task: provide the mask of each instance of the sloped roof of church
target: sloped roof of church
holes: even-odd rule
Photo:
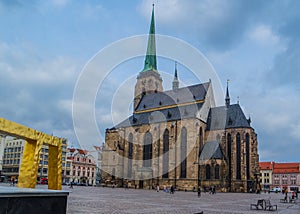
[[[200,155],[200,160],[203,161],[213,159],[223,159],[224,157],[222,150],[221,152],[220,144],[216,141],[209,141],[205,143]]]
[[[207,124],[207,130],[220,130],[226,128],[236,128],[240,127],[245,128],[251,128],[250,123],[246,118],[239,104],[234,104],[232,105],[227,106],[229,107],[224,106],[211,108],[209,114]]]
[[[145,124],[149,124],[153,123],[171,121],[189,118],[195,118],[197,111],[201,108],[203,104],[202,100],[204,100],[209,86],[210,82],[207,83],[199,84],[177,89],[178,90],[172,90],[144,95],[136,110],[136,113],[114,127],[115,128],[134,126]]]
[[[143,96],[139,104],[136,109],[136,111],[144,110],[149,109],[155,108],[159,108],[163,106],[177,105],[185,103],[198,101],[200,100],[204,100],[210,83],[209,82],[207,83],[199,84],[186,87],[180,88],[176,90],[171,90],[162,92],[147,94]]]
[[[145,124],[149,124],[154,123],[171,121],[190,118],[195,118],[196,116],[197,111],[202,107],[203,103],[200,103],[191,105],[183,106],[179,106],[155,111],[145,112],[137,114],[134,114],[125,120],[114,127],[115,128],[120,128],[124,127],[135,126]]]

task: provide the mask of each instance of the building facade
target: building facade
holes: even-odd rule
[[[91,151],[90,152],[95,159],[97,164],[96,175],[96,185],[99,185],[101,182],[101,174],[102,158],[102,151],[103,145],[101,146],[93,146],[93,150]]]
[[[300,191],[300,173],[299,166],[300,168],[300,163],[294,162],[296,163],[277,163],[273,161],[271,162],[259,162],[260,168],[261,186],[266,190],[271,190],[275,188],[280,189],[286,189],[286,188],[290,191],[297,190],[295,191]]]
[[[69,183],[70,182],[71,182],[82,185],[96,185],[97,165],[95,159],[89,152],[85,150],[72,148],[68,148],[68,158],[71,162],[71,169],[70,176],[68,176]]]
[[[211,81],[180,88],[176,65],[172,89],[165,91],[162,84],[162,79],[157,69],[155,36],[154,13],[153,9],[144,67],[137,77],[134,95],[134,107],[133,114],[127,119],[114,127],[106,130],[105,144],[102,153],[102,181],[104,185],[111,183],[118,186],[133,186],[137,188],[151,188],[155,186],[172,185],[179,190],[191,190],[198,186],[206,187],[215,186],[218,191],[229,191],[244,192],[257,187],[259,170],[257,135],[252,127],[250,118],[246,118],[239,104],[231,104],[228,87],[225,99],[225,105],[216,107],[213,92]]]
[[[4,154],[5,142],[5,135],[0,134],[0,182],[3,182],[5,178],[6,177],[2,174],[3,164],[3,158]]]
[[[268,191],[272,186],[273,188],[273,166],[274,166],[273,162],[261,162],[259,163],[260,171],[260,183],[262,190]]]
[[[18,178],[19,173],[20,165],[22,161],[22,157],[24,148],[25,141],[21,139],[5,139],[5,144],[3,156],[2,174],[5,178],[5,180],[16,179]]]
[[[22,158],[25,144],[25,140],[21,139],[18,139],[10,137],[5,137],[3,141],[4,143],[4,148],[2,158],[2,175],[6,181],[13,179],[17,179],[19,175],[19,170],[22,162]],[[43,179],[47,180],[48,176],[48,145],[43,145],[39,155],[40,155],[39,166],[38,171],[37,182],[39,182]],[[63,180],[66,172],[64,169],[66,164],[66,157],[67,139],[63,139],[62,144],[62,174]]]
[[[281,189],[288,188],[290,191],[294,189],[300,190],[300,182],[299,178],[300,174],[299,169],[299,163],[274,163],[273,178],[273,185],[274,187],[279,186]]]

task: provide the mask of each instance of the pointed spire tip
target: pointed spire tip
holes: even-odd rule
[[[153,8],[151,17],[150,28],[148,38],[148,43],[146,55],[145,59],[144,68],[142,72],[145,71],[152,70],[157,71],[156,53],[155,34],[155,29],[154,10],[154,2],[153,4]]]

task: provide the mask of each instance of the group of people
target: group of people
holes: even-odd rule
[[[163,187],[163,192],[169,193],[168,192],[171,194],[174,194],[175,193],[175,189],[173,185],[170,186],[170,188],[166,188],[168,187],[165,185]],[[160,188],[158,184],[156,187],[156,191],[159,192],[160,190]]]
[[[298,199],[298,191],[292,191],[291,194],[291,199],[292,199],[295,200],[293,199]],[[288,192],[288,188],[285,188],[282,190],[282,194],[285,194],[285,196],[284,200],[287,201],[289,190]]]
[[[297,191],[293,191],[292,194],[292,199],[298,199],[298,192]]]
[[[216,191],[214,186],[210,186],[212,187],[209,187],[209,194],[216,194]],[[198,196],[199,197],[201,197],[201,187],[199,186],[197,190]],[[208,192],[207,191],[207,187],[205,185],[203,188],[204,193]],[[196,192],[196,188],[194,186],[194,192]]]
[[[18,180],[14,178],[11,178],[10,182],[10,186],[15,186],[16,183],[17,185]]]

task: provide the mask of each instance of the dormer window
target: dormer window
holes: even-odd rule
[[[172,117],[172,115],[168,110],[167,117],[170,118]]]

